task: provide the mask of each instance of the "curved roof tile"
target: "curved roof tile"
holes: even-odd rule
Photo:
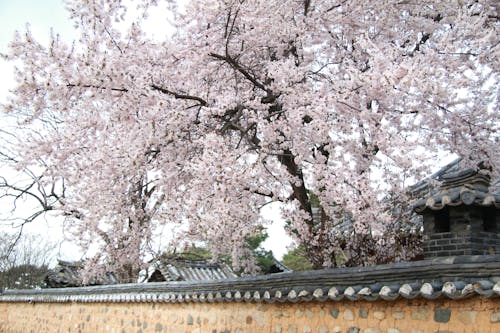
[[[479,296],[488,298],[500,296],[500,254],[490,256],[469,256],[442,258],[413,262],[364,267],[323,270],[319,271],[282,273],[268,276],[237,278],[217,281],[191,282],[186,281],[176,282],[164,282],[144,284],[133,284],[35,290],[8,290],[0,294],[0,302],[160,302],[177,303],[200,302],[257,302],[272,303],[276,302],[339,301],[343,300],[358,301],[367,301],[423,298],[428,299],[462,299],[474,296]]]

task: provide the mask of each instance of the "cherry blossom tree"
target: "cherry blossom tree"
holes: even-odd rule
[[[126,6],[120,0],[66,1],[80,38],[70,45],[53,34],[49,46],[39,44],[28,31],[17,35],[6,58],[17,61],[17,86],[6,110],[17,117],[23,134],[19,147],[18,169],[36,166],[43,169],[42,179],[64,179],[65,194],[56,201],[82,246],[99,245],[98,255],[90,262],[100,262],[133,274],[159,230],[170,230],[172,242],[185,239],[206,241],[215,256],[230,253],[235,266],[246,265],[241,258],[249,258],[244,241],[266,223],[259,214],[261,207],[271,202],[282,202],[282,215],[288,222],[288,230],[316,268],[336,266],[338,256],[348,253],[348,262],[360,264],[412,258],[418,250],[408,234],[418,229],[408,217],[409,200],[404,189],[435,166],[437,154],[444,152],[461,156],[467,164],[483,161],[498,177],[499,160],[498,111],[499,27],[497,0],[418,1],[232,0],[191,1],[180,7],[173,1],[138,1]],[[176,30],[170,37],[158,38],[143,29],[148,13],[162,11]]]

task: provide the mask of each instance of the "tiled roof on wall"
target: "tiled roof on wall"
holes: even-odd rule
[[[494,179],[492,182],[487,175],[470,168],[464,168],[460,166],[461,159],[457,159],[446,166],[425,180],[413,186],[410,190],[413,195],[423,198],[414,203],[413,208],[416,212],[421,212],[427,209],[436,210],[440,210],[447,206],[469,205],[484,206],[491,206],[500,207],[500,180]],[[437,187],[432,185],[432,181],[438,181],[441,185]]]
[[[193,260],[178,258],[163,258],[153,264],[148,270],[148,276],[146,280],[148,282],[173,281],[194,281],[217,280],[232,278],[237,276],[225,262],[219,262],[211,263],[207,260],[201,259],[197,260]]]
[[[55,268],[51,269],[45,278],[45,281],[48,287],[53,288],[78,287],[83,285],[83,279],[81,275],[83,268],[83,262],[78,262],[58,260],[58,263]],[[97,279],[91,279],[89,282],[90,285],[100,285],[117,284],[118,280],[114,274],[109,272],[99,276]]]
[[[322,270],[303,272],[288,272],[263,276],[237,278],[215,281],[191,282],[187,281],[134,284],[36,290],[8,290],[0,295],[0,302],[184,302],[262,302],[337,301],[346,299],[351,301],[366,300],[370,301],[423,298],[430,299],[461,299],[474,296],[488,297],[500,297],[500,255],[488,255],[486,256],[462,256],[374,266]]]

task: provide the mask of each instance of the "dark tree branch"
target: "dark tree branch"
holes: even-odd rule
[[[263,192],[256,189],[252,190],[251,188],[247,187],[246,186],[243,190],[250,192],[254,194],[271,198],[275,197],[274,196],[274,194],[272,192],[268,193]]]
[[[200,106],[207,106],[208,104],[204,99],[197,96],[195,96],[187,94],[178,93],[159,86],[155,84],[152,84],[151,87],[152,89],[163,93],[166,94],[174,96],[174,98],[178,99],[191,100],[196,101],[198,102]]]
[[[304,0],[304,16],[307,16],[309,11],[311,1],[309,0]]]
[[[283,155],[277,156],[280,163],[285,166],[290,175],[298,177],[300,181],[300,185],[297,185],[293,182],[290,183],[293,192],[291,197],[298,200],[300,204],[301,209],[307,213],[311,214],[311,206],[305,185],[304,179],[302,171],[298,167],[294,160],[294,155],[290,150],[286,149]],[[309,223],[312,228],[312,219]]]
[[[251,75],[247,69],[246,69],[230,56],[228,55],[225,56],[214,53],[210,53],[209,55],[214,58],[225,62],[231,66],[231,67],[239,72],[255,86],[269,94],[273,95],[271,90],[267,88],[264,84],[258,81],[255,77]]]
[[[90,88],[102,90],[108,90],[120,92],[128,92],[128,89],[124,88],[111,88],[103,86],[87,84],[71,84],[71,83],[66,85],[67,87],[72,88],[76,87],[77,88]]]

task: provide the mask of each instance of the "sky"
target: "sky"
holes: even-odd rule
[[[62,0],[0,0],[0,54],[8,53],[8,44],[13,38],[16,30],[22,33],[26,30],[26,25],[29,24],[29,28],[36,39],[43,43],[47,43],[51,27],[63,40],[72,41],[76,36]],[[64,239],[62,232],[62,222],[52,216],[47,216],[36,221],[26,229],[30,232],[38,233],[42,236],[57,240],[60,245],[56,257],[66,260],[81,260],[82,253],[75,245]],[[274,255],[280,259],[286,251],[291,241],[283,229],[283,221],[279,218],[278,207],[274,205],[267,205],[263,210],[263,214],[266,218],[275,221],[268,227],[269,239],[263,244],[266,249],[273,250]],[[0,103],[5,102],[8,95],[9,89],[14,85],[13,65],[0,58]],[[7,177],[14,177],[14,172],[0,165],[0,175]],[[164,21],[164,18],[155,18],[153,14],[152,26],[158,31],[163,29],[157,29],[159,20]],[[8,121],[0,114],[0,127],[8,125]],[[0,202],[0,211],[5,211],[11,208]],[[29,204],[19,208],[25,211],[29,209]],[[3,230],[13,231],[4,225]]]
[[[70,40],[74,38],[72,26],[61,0],[0,0],[0,54],[7,54],[9,44],[14,37],[16,31],[22,33],[26,31],[27,25],[36,39],[43,43],[48,43],[51,27],[55,30],[65,39]],[[56,257],[68,260],[78,260],[81,256],[79,249],[63,237],[61,221],[52,216],[48,215],[38,219],[26,228],[25,232],[36,234],[58,244]],[[5,102],[9,93],[14,84],[14,75],[13,64],[0,57],[0,103]],[[14,171],[0,165],[0,175],[10,179],[17,175]],[[0,128],[5,128],[15,120],[6,118],[0,111]],[[4,202],[0,202],[0,214],[11,212],[12,206]],[[25,214],[31,209],[29,203],[24,203],[18,207],[20,212]],[[5,225],[0,225],[0,232],[11,232],[19,230]]]
[[[72,25],[64,8],[64,3],[60,0],[0,0],[0,53],[6,53],[8,45],[13,38],[15,31],[24,32],[26,29],[26,24],[29,23],[30,29],[35,37],[39,40],[46,43],[51,30],[49,29],[53,28],[65,39],[72,40],[74,36]],[[12,66],[2,59],[0,61],[0,71],[1,75],[0,84],[0,101],[4,101],[9,87],[13,81]]]

